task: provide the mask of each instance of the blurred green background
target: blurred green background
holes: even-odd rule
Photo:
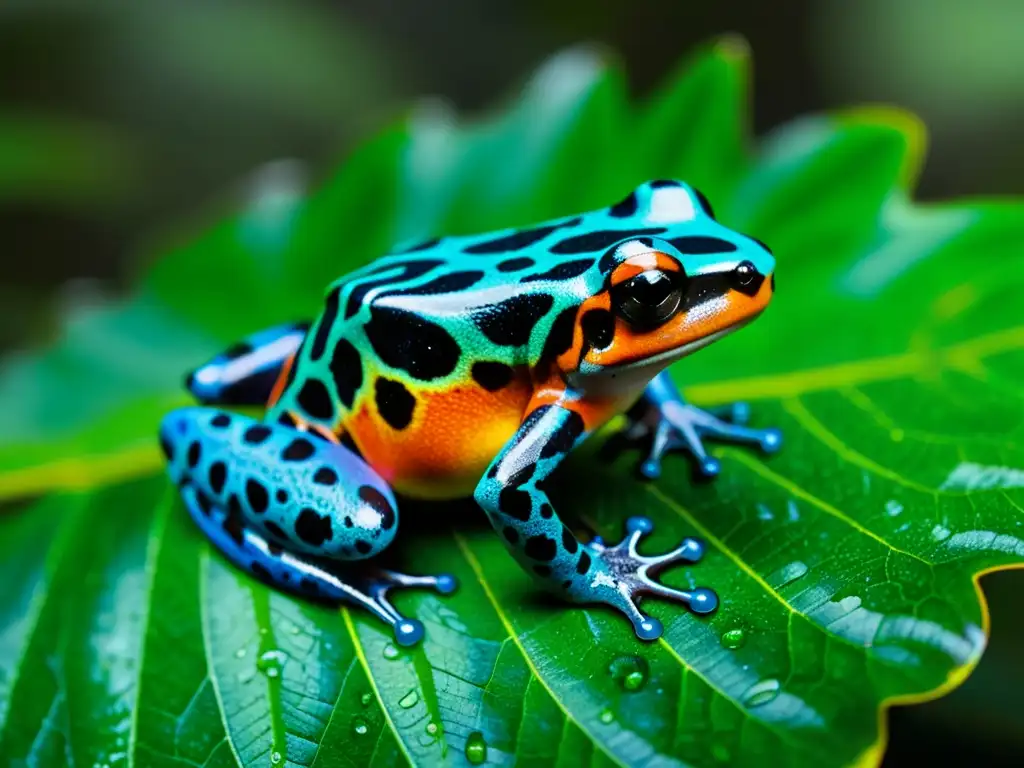
[[[931,139],[918,199],[1024,193],[1024,146],[1019,139],[1024,117],[1024,3],[1019,0],[817,0],[743,0],[725,4],[612,0],[379,0],[206,2],[9,0],[0,6],[0,252],[0,350],[8,354],[48,341],[55,329],[55,319],[67,305],[105,300],[129,286],[150,243],[172,234],[185,223],[216,216],[244,193],[255,173],[315,186],[353,142],[377,130],[422,98],[443,99],[465,114],[489,106],[519,85],[547,56],[572,44],[597,44],[623,59],[635,95],[642,96],[693,46],[721,33],[736,32],[749,41],[754,58],[752,115],[757,135],[801,113],[867,102],[900,104],[923,117]],[[993,640],[979,668],[962,688],[939,702],[893,712],[887,765],[905,765],[927,757],[949,765],[1020,765],[1024,756],[1024,626],[1014,593],[1024,582],[1022,573],[1008,572],[984,578],[993,614]]]

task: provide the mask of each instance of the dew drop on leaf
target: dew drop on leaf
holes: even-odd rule
[[[372,693],[368,692],[362,694],[360,698],[360,702],[364,707],[369,705],[372,701],[373,697]]]
[[[400,699],[398,703],[403,709],[408,709],[414,706],[418,701],[418,695],[416,691],[412,690]]]
[[[234,656],[239,659],[243,658],[246,654],[246,650],[244,647],[240,648],[235,652]]]
[[[615,718],[614,714],[611,710],[606,708],[600,713],[599,718],[600,722],[604,724],[609,724],[613,722]]]
[[[894,500],[891,499],[886,502],[885,508],[888,515],[892,517],[898,516],[903,510],[903,505]]]
[[[475,765],[479,765],[485,762],[487,757],[487,744],[482,733],[478,731],[474,731],[468,736],[465,747],[465,755],[469,763]]]
[[[288,656],[282,651],[274,649],[264,652],[259,658],[257,662],[257,668],[269,678],[275,678],[279,676],[283,665]]]
[[[649,664],[644,658],[636,656],[620,656],[613,660],[609,666],[609,671],[616,682],[624,691],[633,692],[641,690],[649,680]]]
[[[270,761],[272,765],[278,765],[282,763],[283,758],[281,753],[277,751],[270,752]]]
[[[744,645],[746,639],[744,630],[737,628],[726,631],[721,638],[721,643],[723,647],[734,650],[738,649]]]
[[[743,695],[743,702],[746,707],[754,707],[766,704],[774,700],[779,694],[781,686],[778,680],[770,678],[758,682],[752,685]]]
[[[439,731],[437,724],[433,722],[427,724],[425,729],[428,734],[432,735],[436,735]]]
[[[383,656],[388,659],[394,659],[398,657],[400,653],[396,646],[388,642],[383,651]]]
[[[353,732],[358,735],[365,735],[368,731],[368,727],[366,722],[361,718],[356,717],[353,721]]]
[[[767,581],[775,588],[779,589],[788,585],[803,577],[808,571],[808,566],[804,563],[800,561],[795,561],[786,565],[768,577]]]
[[[938,541],[942,541],[946,539],[950,536],[951,532],[949,529],[941,525],[937,524],[932,528],[931,534],[934,539]]]

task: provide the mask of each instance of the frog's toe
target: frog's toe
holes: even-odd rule
[[[717,458],[710,456],[705,456],[697,463],[697,470],[702,479],[711,479],[718,476],[721,471],[721,463]]]
[[[767,453],[773,453],[777,451],[781,448],[783,440],[781,430],[774,428],[762,429],[760,444],[761,450]]]
[[[706,588],[683,590],[669,587],[656,580],[656,572],[676,563],[696,563],[704,554],[704,544],[698,539],[686,537],[675,549],[660,555],[646,556],[637,551],[638,542],[653,530],[653,523],[646,517],[632,517],[627,522],[627,536],[615,546],[595,549],[595,553],[604,563],[615,585],[606,599],[602,600],[622,611],[630,620],[638,637],[643,640],[655,640],[663,633],[660,622],[640,611],[639,603],[644,596],[658,597],[681,603],[697,614],[704,615],[712,613],[718,606],[718,597],[713,590]]]
[[[425,634],[424,626],[420,621],[406,617],[399,612],[390,601],[390,592],[399,589],[432,589],[444,594],[450,594],[457,589],[457,580],[450,574],[420,576],[406,574],[385,569],[376,569],[367,577],[363,591],[368,601],[368,608],[392,627],[398,645],[407,646],[414,645],[421,641]]]
[[[455,577],[450,574],[440,574],[435,579],[435,589],[440,593],[444,595],[452,594],[458,588],[458,583]]]
[[[422,622],[414,619],[402,619],[394,624],[394,632],[396,641],[399,645],[407,647],[419,643],[425,635],[425,630]]]
[[[661,457],[648,457],[639,465],[639,472],[644,479],[650,480],[654,480],[660,477],[661,473]]]

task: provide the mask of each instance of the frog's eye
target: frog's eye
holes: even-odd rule
[[[685,277],[681,275],[674,276],[657,269],[649,269],[611,288],[612,303],[616,312],[638,330],[650,330],[661,325],[671,318],[680,308],[684,292]]]
[[[732,276],[737,288],[743,288],[752,284],[757,275],[757,271],[753,264],[749,261],[743,261],[735,267]]]

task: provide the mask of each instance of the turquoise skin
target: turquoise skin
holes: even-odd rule
[[[187,385],[202,405],[168,413],[160,432],[169,472],[196,524],[231,561],[281,588],[362,605],[393,626],[398,642],[411,645],[424,635],[421,623],[400,615],[386,598],[393,587],[430,587],[447,594],[456,587],[452,577],[409,576],[363,564],[391,543],[399,526],[396,494],[439,500],[472,494],[513,557],[546,588],[572,602],[609,604],[627,615],[642,640],[658,638],[662,626],[638,608],[643,594],[679,601],[698,613],[711,613],[719,601],[711,589],[675,590],[656,582],[653,574],[670,563],[699,561],[703,544],[692,538],[658,558],[639,556],[635,545],[652,527],[645,518],[629,518],[624,542],[610,548],[596,538],[583,545],[556,514],[544,488],[565,456],[615,414],[626,412],[629,424],[621,439],[649,444],[639,472],[650,480],[658,476],[664,454],[681,449],[692,458],[699,477],[714,477],[721,469],[703,446],[706,440],[746,443],[771,453],[782,444],[778,430],[747,428],[747,408],[741,404],[709,413],[685,403],[664,368],[751,321],[763,311],[774,292],[774,258],[765,245],[718,224],[704,196],[681,181],[656,181],[643,184],[614,206],[521,229],[409,244],[328,286],[323,311],[314,322],[263,330],[190,374]],[[265,405],[262,421],[222,410],[217,405]]]

